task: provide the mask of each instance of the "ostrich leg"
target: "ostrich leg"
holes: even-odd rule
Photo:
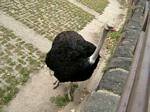
[[[68,87],[67,94],[70,101],[74,100],[73,99],[73,82],[70,82]]]
[[[54,72],[52,71],[50,71],[50,74],[52,78],[53,85],[53,89],[55,89],[59,86],[59,82],[54,75]]]

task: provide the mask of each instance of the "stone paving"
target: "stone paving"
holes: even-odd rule
[[[92,9],[93,9],[98,12],[101,13],[103,12],[105,7],[107,6],[108,2],[108,0],[76,0],[78,1]]]
[[[96,19],[97,17],[101,15],[93,9],[87,6],[76,0],[68,0],[68,1],[76,6],[77,6],[86,12],[94,16],[95,16]]]
[[[40,70],[43,65],[43,63],[44,55],[30,44],[25,43],[23,40],[15,36],[15,34],[11,31],[1,26],[0,27],[0,68],[0,107],[12,99],[12,98],[21,86],[28,78],[30,73],[36,70]]]
[[[2,11],[0,11],[0,24],[6,28],[12,30],[15,34],[15,35],[19,37],[26,42],[31,44],[43,53],[47,53],[50,49],[52,44],[52,42],[48,40],[48,39],[43,36],[42,36],[32,29],[28,27],[20,22],[16,20],[15,19],[4,12]]]
[[[78,31],[82,29],[87,23],[91,21],[94,17],[66,0],[20,0],[1,0],[0,3],[0,10],[4,10],[3,11],[8,13],[11,16],[20,21],[29,27],[32,28],[40,34],[51,40],[55,37],[55,35],[62,31],[67,30],[71,30]]]

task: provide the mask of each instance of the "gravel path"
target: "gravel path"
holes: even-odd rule
[[[55,90],[52,89],[52,80],[47,69],[48,68],[43,68],[42,70],[37,73],[34,73],[23,88],[20,91],[14,99],[10,102],[8,106],[4,108],[6,112],[59,112],[65,112],[62,110],[57,110],[59,109],[52,104],[51,104],[50,100],[49,100],[51,96],[56,96],[60,94],[61,96],[64,92],[65,85],[64,87],[64,85]],[[97,17],[82,30],[78,32],[85,38],[85,39],[95,44],[97,44],[97,42],[99,35],[101,27],[105,22],[109,22],[113,24],[117,24],[121,22],[122,18],[120,20],[120,14],[125,14],[124,10],[119,8],[121,7],[117,1],[118,0],[110,0],[110,4],[108,6],[105,10],[103,14]],[[7,28],[12,30],[25,41],[32,44],[36,47],[41,51],[43,52],[47,52],[50,48],[52,43],[45,38],[41,36],[36,33],[31,29],[30,29],[21,23],[10,17],[2,12],[0,12],[0,24],[1,24]],[[100,80],[101,76],[98,76],[97,72],[100,73],[102,68],[101,69],[97,69],[93,75],[92,78],[80,84],[82,86],[79,88],[87,87],[87,89],[91,91],[94,90],[97,84]],[[106,51],[102,51],[102,53],[104,52]]]

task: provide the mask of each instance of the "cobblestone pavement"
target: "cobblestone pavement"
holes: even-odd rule
[[[4,12],[0,10],[0,22],[1,26],[2,26],[10,30],[12,30],[15,34],[15,35],[19,37],[27,43],[30,43],[31,44],[43,53],[47,53],[50,49],[52,44],[52,41],[49,40],[43,36],[37,33],[37,32],[23,24],[19,21],[15,20],[15,19]]]
[[[105,7],[107,6],[108,2],[108,0],[76,0],[78,1],[92,9],[93,9],[98,12],[101,13],[103,12]]]
[[[81,30],[84,26],[94,18],[95,17],[91,15],[74,5],[66,0],[1,0],[0,3],[0,10],[4,10],[3,11],[8,13],[11,16],[25,24],[29,27],[32,28],[40,34],[45,36],[46,37],[51,40],[55,37],[55,35],[62,31],[67,30],[72,30],[77,31]]]
[[[21,86],[28,78],[30,73],[36,70],[40,70],[43,65],[43,63],[44,55],[30,44],[25,43],[24,41],[14,35],[14,33],[1,26],[0,27],[0,107],[9,101],[15,94]]]
[[[96,17],[94,18],[97,18],[99,16],[101,15],[93,9],[92,9],[85,5],[80,2],[79,2],[76,0],[68,0],[68,1],[76,6],[77,6],[86,12]]]

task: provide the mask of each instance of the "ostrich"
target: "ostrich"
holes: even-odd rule
[[[109,25],[104,25],[103,27],[103,31],[100,39],[98,43],[97,47],[91,43],[83,39],[83,37],[76,32],[72,31],[64,31],[57,35],[53,42],[52,47],[48,53],[47,52],[46,61],[45,59],[46,65],[55,73],[53,74],[57,79],[58,80],[54,82],[54,89],[58,87],[59,86],[59,82],[71,82],[84,81],[90,78],[99,61],[100,56],[99,55],[102,45],[108,32],[114,30],[113,27],[107,26]],[[70,94],[70,88],[68,91],[68,94]],[[69,97],[70,99],[72,98],[70,97]]]

